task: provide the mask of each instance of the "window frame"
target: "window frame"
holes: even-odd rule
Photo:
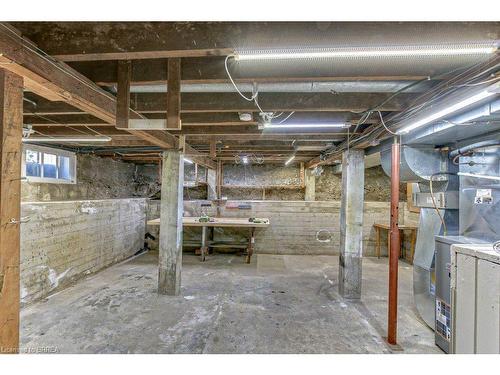
[[[42,146],[31,144],[23,144],[22,157],[22,164],[21,175],[23,179],[28,182],[39,183],[69,184],[77,184],[76,168],[77,160],[76,153],[64,150]],[[57,165],[56,171],[59,171],[60,156],[69,158],[69,165],[70,179],[68,180],[60,178],[29,176],[26,175],[26,151],[28,150],[33,151],[45,154],[45,153],[49,154],[56,155]],[[42,176],[44,171],[43,165],[44,157],[41,154],[40,173]]]

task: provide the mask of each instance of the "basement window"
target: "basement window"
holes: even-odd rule
[[[69,184],[76,184],[76,154],[68,151],[50,148],[34,145],[23,145],[22,172],[22,177],[25,177],[28,182],[48,183]]]

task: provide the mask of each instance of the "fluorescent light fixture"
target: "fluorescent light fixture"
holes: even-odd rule
[[[481,55],[492,54],[498,49],[495,43],[468,43],[466,44],[435,45],[421,46],[398,46],[376,47],[337,48],[304,49],[243,51],[235,53],[235,59],[239,61],[274,60],[337,58],[345,59],[354,58],[404,57],[433,56]]]
[[[399,134],[403,134],[442,118],[448,115],[458,111],[466,107],[496,94],[488,89],[485,89],[476,94],[457,103],[447,107],[435,113],[415,122],[408,125],[404,127],[397,132]]]
[[[458,172],[457,175],[462,176],[464,176],[476,178],[481,178],[493,180],[500,181],[500,176],[484,175],[472,173],[464,172]]]
[[[285,163],[285,167],[286,166],[292,162],[295,158],[295,155],[291,156]]]
[[[183,159],[184,161],[185,162],[189,164],[193,164],[193,161],[189,159],[184,157]]]
[[[77,136],[65,137],[34,137],[30,136],[22,139],[23,143],[62,143],[66,142],[77,143],[83,143],[104,142],[108,142],[112,140],[111,137],[105,136],[85,136],[81,137]]]
[[[351,125],[350,124],[344,123],[320,123],[286,124],[288,123],[280,124],[276,124],[264,123],[264,127],[265,129],[270,128],[278,129],[283,128],[294,128],[298,129],[311,128],[347,128]]]

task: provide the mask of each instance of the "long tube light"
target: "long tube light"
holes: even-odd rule
[[[442,56],[475,55],[493,54],[497,49],[497,46],[493,43],[470,43],[466,44],[435,45],[421,46],[398,46],[376,47],[342,48],[302,49],[282,50],[269,50],[243,51],[235,53],[235,59],[239,61],[274,60],[316,59],[323,58],[367,58],[392,57]]]
[[[193,164],[194,162],[193,161],[189,159],[184,157],[183,159],[184,161],[185,162],[189,164]]]
[[[344,123],[319,123],[285,124],[278,124],[264,123],[264,128],[272,128],[276,129],[285,128],[296,128],[300,129],[307,128],[346,128],[350,126],[350,124]]]
[[[493,180],[500,181],[500,176],[484,175],[472,173],[464,172],[458,172],[457,175],[462,176],[464,176],[476,178],[481,178]]]
[[[104,142],[108,142],[112,140],[112,138],[107,136],[98,136],[80,137],[76,136],[72,137],[35,137],[29,136],[31,137],[25,137],[22,139],[23,143],[57,143],[66,142],[81,143]]]
[[[404,134],[409,132],[417,128],[421,127],[434,121],[442,118],[448,115],[458,111],[468,106],[478,102],[491,96],[496,95],[496,93],[488,89],[485,89],[476,94],[461,101],[445,108],[433,114],[428,116],[408,125],[397,131],[398,134]]]
[[[295,158],[295,155],[291,156],[285,163],[285,166],[289,165]]]

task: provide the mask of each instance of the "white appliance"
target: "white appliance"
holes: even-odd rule
[[[500,254],[494,250],[492,245],[478,245],[461,244],[452,246],[451,273],[451,291],[452,319],[453,325],[451,341],[451,352],[459,354],[500,354]]]

